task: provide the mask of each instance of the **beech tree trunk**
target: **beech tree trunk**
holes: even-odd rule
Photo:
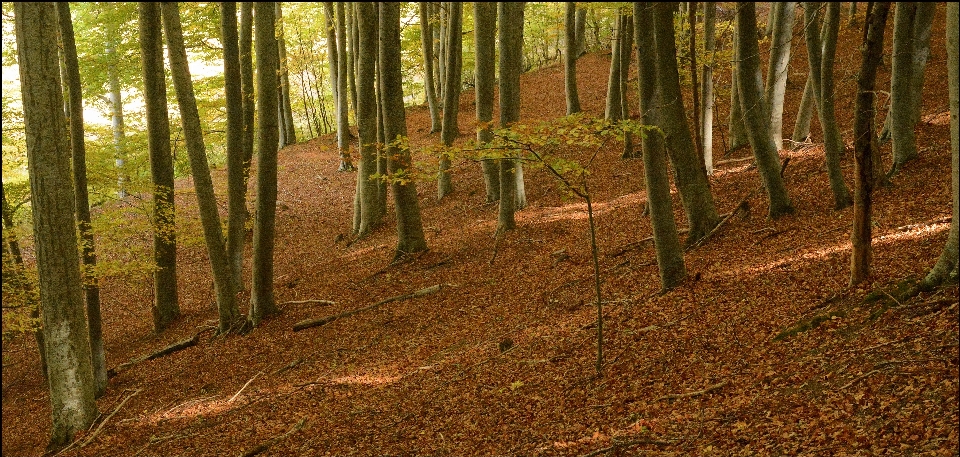
[[[377,107],[375,90],[376,62],[378,43],[378,21],[375,5],[371,2],[357,2],[357,24],[360,35],[358,44],[357,113],[360,159],[357,177],[357,196],[355,204],[359,218],[354,225],[354,232],[359,237],[365,236],[373,231],[381,222],[383,215],[379,202],[378,181],[370,177],[377,172]]]
[[[960,113],[960,55],[960,18],[960,4],[950,1],[946,6],[946,40],[949,95],[951,150],[952,217],[948,238],[937,262],[924,279],[922,284],[926,288],[931,289],[949,281],[956,282],[958,277],[958,233],[958,221],[960,221],[960,122],[957,117]]]
[[[348,97],[351,109],[356,115],[358,99],[356,81],[356,77],[358,58],[357,52],[358,40],[356,33],[357,29],[355,7],[357,2],[347,2],[345,5],[346,27],[346,57],[347,73]]]
[[[247,218],[246,199],[246,180],[249,163],[245,160],[244,149],[246,140],[243,81],[245,76],[241,62],[236,9],[236,2],[221,2],[221,37],[223,45],[225,103],[226,113],[226,139],[228,198],[227,256],[230,261],[233,286],[235,292],[242,290],[243,249],[245,238],[245,223]],[[252,19],[252,3],[250,14],[248,20]]]
[[[903,165],[917,157],[917,153],[913,107],[915,106],[912,81],[914,66],[914,24],[917,8],[916,2],[896,2],[892,58],[891,81],[890,129],[892,140],[892,152],[893,162],[890,176],[895,175]]]
[[[174,191],[174,175],[171,151],[165,77],[162,52],[163,40],[161,29],[161,16],[159,3],[139,2],[140,37],[148,145],[153,183],[154,214],[153,218],[154,240],[154,258],[157,268],[154,274],[154,297],[153,314],[155,331],[162,332],[180,313],[178,302],[176,267],[176,237]]]
[[[444,146],[450,147],[459,134],[458,116],[462,78],[462,2],[448,2],[448,19],[445,52],[447,74],[444,79],[445,85],[443,104],[443,116],[441,136],[441,140]],[[438,199],[441,199],[453,191],[451,176],[449,170],[451,163],[449,154],[441,154],[439,164],[438,189]]]
[[[425,96],[429,109],[431,121],[430,133],[434,133],[441,130],[441,121],[434,78],[433,31],[431,2],[419,2],[421,30],[421,38],[424,67],[424,78]]]
[[[277,75],[279,70],[278,47],[275,31],[276,22],[274,5],[270,2],[259,2],[255,5],[255,31],[257,75],[257,115],[259,120],[257,148],[257,194],[252,246],[252,272],[251,299],[247,319],[254,328],[265,318],[279,312],[274,297],[274,246],[277,191],[278,142]],[[341,84],[341,98],[346,91]],[[341,99],[345,108],[345,100]]]
[[[808,73],[797,114],[793,132],[791,136],[795,148],[808,140],[810,135],[810,124],[816,102],[810,74]]]
[[[865,23],[864,42],[861,47],[862,62],[857,81],[858,86],[855,107],[856,116],[854,125],[855,153],[856,158],[855,169],[854,218],[851,239],[852,245],[850,285],[855,285],[865,280],[870,273],[872,228],[871,223],[872,189],[874,182],[872,156],[875,152],[876,140],[874,131],[875,107],[875,85],[877,69],[882,56],[883,38],[887,17],[890,6],[890,2],[879,2],[869,8]]]
[[[496,83],[495,71],[496,63],[496,21],[497,7],[496,2],[474,2],[475,64],[475,82],[476,118],[478,123],[477,134],[477,142],[482,145],[493,140],[492,121],[494,99],[494,90]],[[481,164],[486,194],[486,202],[490,203],[500,200],[500,186],[498,161],[491,158],[481,158]]]
[[[520,106],[520,97],[519,82],[522,69],[522,59],[524,2],[498,2],[499,42],[500,49],[499,58],[500,77],[499,82],[500,121],[501,127],[508,127],[519,120]],[[500,161],[500,195],[497,232],[516,228],[515,211],[527,206],[523,184],[522,165],[513,153],[508,152]]]
[[[73,182],[75,190],[75,211],[77,225],[81,242],[82,280],[87,314],[87,320],[92,356],[92,365],[95,381],[95,396],[99,399],[105,392],[107,383],[98,279],[94,273],[97,262],[93,233],[92,233],[87,181],[83,115],[82,90],[74,30],[68,2],[57,2],[60,35],[63,48],[65,84],[68,93],[70,142],[72,153]]]
[[[380,4],[379,19],[380,40],[379,45],[379,58],[381,66],[380,83],[382,98],[384,132],[388,145],[386,150],[388,173],[395,178],[409,170],[413,165],[409,148],[399,146],[395,140],[407,136],[402,84],[400,45],[400,3],[385,2]],[[397,222],[398,240],[394,256],[394,261],[408,254],[425,251],[427,247],[423,230],[415,181],[394,179],[391,185],[394,197]]]
[[[772,140],[778,149],[782,148],[783,140],[782,136],[783,126],[783,104],[788,75],[788,67],[790,59],[796,2],[784,2],[777,5],[772,31],[772,41],[767,73],[765,98],[770,116],[770,132]]]
[[[335,2],[336,28],[337,68],[337,89],[335,93],[338,101],[336,105],[337,129],[337,142],[341,160],[341,166],[337,171],[351,171],[356,170],[352,163],[350,148],[349,111],[348,74],[346,43],[345,7],[343,2]]]
[[[219,333],[228,332],[241,321],[237,303],[230,261],[227,255],[217,203],[209,168],[200,120],[193,88],[181,26],[179,10],[176,2],[162,2],[161,9],[172,78],[176,92],[182,125],[197,198],[198,205],[206,246],[212,269],[219,316]]]
[[[625,16],[623,13],[618,11],[616,18],[616,24],[614,28],[612,36],[610,66],[608,78],[605,108],[605,112],[604,116],[607,121],[613,122],[620,121],[622,112],[621,101],[621,88],[622,90],[621,77],[622,73],[620,69],[621,64],[622,38],[624,28]]]
[[[713,112],[714,104],[713,81],[713,70],[716,46],[715,28],[716,24],[716,2],[703,2],[704,14],[704,44],[705,60],[702,67],[701,94],[701,102],[702,110],[700,119],[702,148],[705,168],[708,175],[713,175]]]
[[[122,199],[127,197],[126,184],[129,179],[126,170],[127,153],[121,89],[117,67],[118,60],[115,47],[112,42],[107,42],[103,50],[107,56],[107,76],[110,93],[109,97],[111,109],[111,121],[113,137],[115,165],[117,169],[118,198]]]
[[[624,12],[623,29],[621,35],[620,70],[620,94],[621,100],[619,104],[621,108],[620,119],[626,120],[630,118],[630,114],[628,92],[628,77],[633,45],[633,39],[634,19],[632,14]],[[624,144],[620,158],[630,158],[634,157],[633,137],[629,131],[624,131]]]
[[[587,10],[579,6],[576,10],[575,26],[576,32],[576,56],[579,57],[586,53],[586,22]]]
[[[739,92],[739,81],[740,77],[738,68],[739,64],[738,43],[738,33],[733,33],[733,56],[731,69],[730,108],[730,113],[728,129],[729,146],[727,148],[728,152],[737,150],[749,144]]]
[[[658,125],[664,130],[667,152],[674,167],[677,186],[689,225],[687,244],[693,244],[708,233],[718,223],[719,219],[701,157],[697,153],[687,122],[680,84],[673,24],[672,19],[676,5],[669,3],[656,3],[653,7],[653,21],[656,46],[656,73],[658,92],[661,108],[658,114]]]
[[[57,6],[53,3],[37,3],[19,2],[15,4],[15,20],[26,146],[31,190],[33,225],[48,369],[48,378],[52,415],[51,435],[48,450],[56,450],[67,444],[77,432],[87,429],[98,416],[88,328],[85,319],[81,292],[82,282],[73,211],[75,202],[67,140],[63,134],[66,130],[60,81],[57,37]]]
[[[641,137],[643,152],[644,172],[649,210],[662,291],[675,287],[684,281],[686,273],[682,250],[672,208],[669,177],[667,169],[665,147],[662,135],[656,131],[652,131]],[[653,17],[653,4],[636,2],[633,6],[634,10],[634,33],[637,49],[639,84],[639,98],[640,122],[644,125],[656,125],[660,122],[657,118],[659,110],[656,101],[657,74]]]
[[[580,112],[581,110],[577,88],[576,71],[576,61],[579,56],[577,47],[576,20],[576,2],[567,2],[565,5],[565,17],[564,28],[565,32],[564,49],[564,74],[566,106],[566,114],[568,115]]]
[[[749,139],[769,202],[768,218],[774,219],[795,212],[781,177],[778,150],[769,133],[769,118],[764,108],[759,61],[755,7],[755,2],[738,2],[736,29],[737,41],[738,82],[739,96]]]
[[[282,118],[281,124],[283,129],[280,136],[282,140],[281,146],[287,146],[297,143],[290,93],[289,72],[284,34],[284,24],[282,18],[281,2],[275,2],[276,8],[275,15],[277,23],[277,32],[278,54],[280,69],[279,77],[281,90],[280,95],[281,98],[278,104]]]

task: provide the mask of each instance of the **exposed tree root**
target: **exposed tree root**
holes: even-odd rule
[[[292,434],[302,429],[306,423],[306,418],[303,418],[289,430],[283,434],[269,439],[251,448],[242,454],[241,457],[253,457],[264,452],[277,443],[285,439]]]
[[[207,331],[216,329],[216,327],[205,327],[189,338],[175,342],[153,353],[147,355],[139,356],[108,370],[108,378],[111,378],[124,371],[132,366],[144,361],[156,359],[191,347],[197,344],[201,335]]]
[[[309,328],[321,326],[342,318],[348,317],[361,312],[374,309],[387,303],[414,298],[434,293],[440,290],[442,285],[438,284],[407,294],[388,298],[368,306],[355,309],[327,317],[316,319],[309,319],[298,322],[293,327],[294,332]]]

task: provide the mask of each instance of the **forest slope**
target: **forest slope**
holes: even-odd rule
[[[684,255],[691,280],[661,296],[652,245],[639,241],[651,235],[649,220],[641,214],[645,200],[642,161],[619,159],[620,144],[608,143],[591,166],[606,325],[604,377],[595,378],[595,307],[585,204],[562,196],[555,181],[542,169],[526,170],[529,207],[517,214],[518,229],[494,243],[496,205],[485,205],[479,163],[454,162],[454,194],[437,202],[434,181],[418,183],[429,253],[390,266],[396,236],[393,218],[369,237],[348,246],[356,174],[336,172],[338,158],[333,137],[322,137],[281,150],[275,285],[282,313],[247,335],[212,339],[205,332],[195,347],[134,366],[114,376],[98,407],[108,420],[89,445],[60,455],[238,455],[262,442],[293,430],[260,455],[582,455],[614,445],[655,455],[952,455],[958,447],[958,286],[897,303],[897,284],[921,277],[934,264],[947,235],[950,217],[949,147],[943,6],[936,17],[924,91],[923,122],[917,128],[920,158],[908,164],[890,186],[874,194],[874,272],[867,283],[848,289],[851,210],[834,211],[820,143],[780,152],[791,161],[783,176],[798,214],[769,222],[757,172],[747,161],[720,164],[710,180],[720,213],[731,212],[746,196],[749,210],[733,219],[705,245]],[[149,284],[108,283],[103,286],[104,327],[109,367],[190,336],[217,319],[208,260],[201,246],[179,250],[182,318],[161,335],[151,333]],[[49,402],[30,337],[3,346],[3,455],[42,455],[50,420]],[[522,76],[522,120],[547,119],[563,115],[562,67],[557,64]],[[859,27],[842,28],[837,70],[838,120],[850,146],[855,78],[859,63]],[[577,62],[584,111],[601,116],[610,55],[589,53]],[[424,297],[399,301],[317,328],[293,333],[293,323],[360,307],[437,284],[442,290]],[[785,131],[791,130],[806,72],[806,53],[798,31],[787,93]],[[440,140],[429,131],[429,115],[423,107],[408,111],[408,129],[415,148]],[[729,71],[718,73],[717,144],[722,149],[726,129]],[[473,126],[473,92],[467,90],[461,99],[461,130],[469,137]],[[191,182],[183,180],[178,195],[183,220],[196,212]],[[842,170],[852,184],[852,149],[848,149]],[[334,300],[334,305],[285,302],[311,299]],[[877,87],[889,82],[889,65],[883,65]],[[684,224],[678,195],[674,195],[677,222]],[[595,151],[570,151],[583,161]]]

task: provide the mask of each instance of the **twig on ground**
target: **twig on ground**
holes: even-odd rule
[[[209,330],[215,330],[217,327],[204,327],[191,337],[171,344],[153,353],[146,355],[136,357],[127,362],[121,364],[114,368],[108,370],[108,378],[112,378],[121,372],[132,366],[147,360],[151,360],[175,353],[182,350],[196,345],[199,340],[200,335]]]
[[[124,405],[128,400],[139,393],[142,389],[137,389],[123,399],[117,407],[100,423],[96,429],[83,443],[79,445],[80,448],[84,447],[90,443],[99,434],[103,427]]]
[[[330,300],[316,299],[308,299],[306,300],[288,301],[280,304],[280,306],[290,305],[307,304],[319,304],[327,306],[336,305],[336,302]]]
[[[671,442],[647,439],[639,439],[630,441],[620,442],[616,441],[610,446],[593,451],[579,457],[594,457],[618,449],[626,447],[647,444],[659,446],[667,446],[673,444]]]
[[[728,379],[721,382],[713,385],[701,390],[697,391],[680,394],[670,394],[659,397],[654,401],[658,401],[666,399],[676,399],[693,397],[702,395],[713,391],[721,388],[730,383]]]
[[[227,403],[232,403],[249,384],[263,373],[263,371],[261,370],[243,385],[240,390],[239,390],[229,399]]]
[[[361,312],[373,309],[388,303],[422,296],[434,293],[440,290],[442,286],[441,283],[433,286],[427,287],[408,294],[387,298],[368,306],[351,310],[323,318],[317,319],[309,319],[298,322],[293,327],[294,332],[314,327],[321,326],[342,318],[348,317]]]
[[[306,423],[306,418],[303,418],[289,430],[283,434],[269,439],[251,448],[242,454],[241,457],[253,457],[265,451],[277,443],[285,439],[292,434],[302,429]]]
[[[873,374],[877,373],[881,371],[880,369],[874,369],[861,375],[855,378],[837,390],[844,390],[856,383],[866,378]]]

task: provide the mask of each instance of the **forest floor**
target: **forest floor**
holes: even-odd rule
[[[620,144],[605,145],[590,168],[604,304],[603,377],[596,376],[596,301],[585,203],[564,196],[544,168],[526,168],[528,207],[517,214],[518,228],[494,243],[497,205],[485,204],[479,164],[455,161],[453,194],[438,202],[434,182],[417,182],[428,252],[391,265],[396,236],[392,202],[384,226],[348,247],[356,173],[338,173],[335,141],[328,135],[281,150],[275,274],[276,298],[283,312],[246,335],[213,338],[204,332],[194,347],[131,366],[115,375],[98,403],[102,416],[63,456],[238,456],[267,441],[263,455],[730,455],[956,455],[958,447],[958,289],[955,285],[900,302],[900,290],[926,273],[942,251],[950,221],[950,160],[943,5],[938,6],[924,91],[923,121],[917,127],[920,156],[873,196],[873,269],[868,281],[848,288],[852,208],[834,211],[816,117],[812,124],[813,142],[779,153],[791,160],[783,175],[797,214],[769,221],[758,174],[748,161],[720,163],[710,180],[719,213],[732,212],[746,196],[749,210],[733,218],[704,245],[684,254],[690,280],[661,295],[646,217],[642,160],[620,160]],[[109,368],[191,336],[215,322],[214,295],[205,249],[194,244],[179,250],[181,319],[160,335],[152,332],[150,282],[106,281],[102,288],[106,352]],[[3,343],[2,455],[42,456],[49,432],[50,406],[32,337]],[[837,62],[838,119],[848,148],[842,167],[848,185],[853,185],[852,120],[861,31],[859,25],[842,27]],[[522,75],[522,121],[549,119],[564,115],[562,66],[556,65]],[[580,95],[585,112],[601,117],[610,53],[590,53],[578,60]],[[806,53],[798,26],[787,93],[785,131],[789,137],[806,75]],[[439,292],[395,302],[316,328],[293,332],[294,323],[360,307],[439,284]],[[432,163],[418,148],[440,140],[430,133],[426,107],[408,109],[408,128],[416,159]],[[725,150],[729,71],[717,74],[716,150]],[[473,91],[465,90],[459,122],[466,138],[474,126]],[[190,180],[183,180],[178,209],[187,219],[196,211]],[[876,87],[888,87],[889,61],[885,60]],[[675,219],[684,226],[679,198],[674,191]],[[569,152],[583,161],[596,151]],[[749,156],[747,147],[724,158]],[[289,302],[331,299],[335,304]],[[889,143],[881,149],[889,166]]]

